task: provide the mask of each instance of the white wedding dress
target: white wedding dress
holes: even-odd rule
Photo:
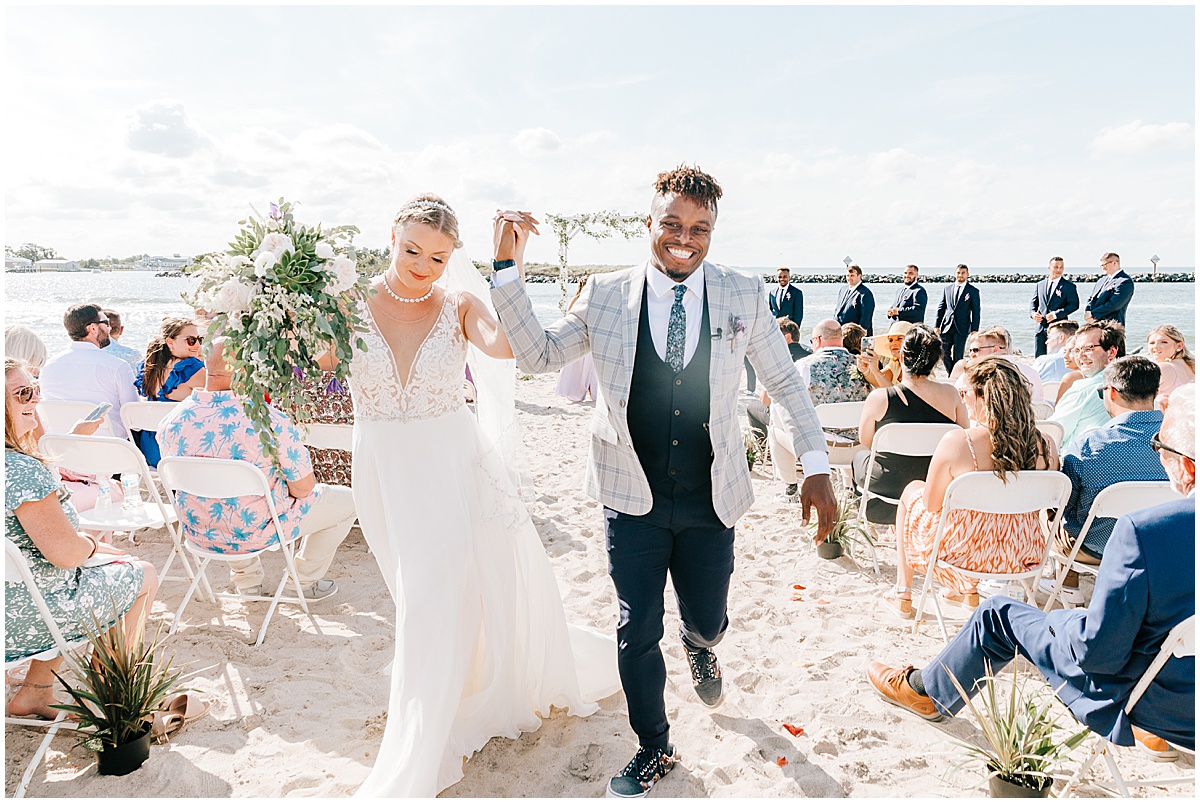
[[[619,690],[615,640],[590,629],[568,627],[555,577],[535,528],[508,475],[502,457],[483,434],[462,396],[467,345],[459,321],[456,293],[448,293],[435,322],[417,352],[406,381],[402,383],[392,353],[365,303],[362,312],[370,330],[363,335],[367,351],[356,349],[351,365],[351,389],[354,403],[353,490],[362,531],[377,560],[396,605],[396,639],[387,723],[375,766],[356,795],[432,797],[463,777],[463,760],[495,736],[515,737],[538,728],[553,704],[583,717],[597,711],[596,701]]]

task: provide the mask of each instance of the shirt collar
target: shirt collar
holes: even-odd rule
[[[679,283],[672,280],[652,265],[648,265],[647,274],[647,286],[656,298],[660,298],[674,295],[674,289]],[[705,284],[704,279],[705,264],[704,263],[681,283],[698,298],[703,298]]]
[[[233,399],[233,390],[228,390],[214,391],[203,388],[194,388],[191,393],[192,398],[201,403],[208,403]]]
[[[1109,424],[1119,424],[1128,423],[1132,425],[1143,424],[1154,424],[1161,425],[1162,417],[1162,412],[1158,410],[1132,410],[1109,419]]]
[[[70,348],[74,350],[93,350],[100,351],[99,346],[89,341],[72,341],[70,344]]]

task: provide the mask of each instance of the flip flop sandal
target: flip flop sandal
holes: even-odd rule
[[[207,715],[210,706],[196,695],[188,693],[179,693],[167,698],[153,715],[151,734],[157,744],[161,744],[167,741],[184,726]]]

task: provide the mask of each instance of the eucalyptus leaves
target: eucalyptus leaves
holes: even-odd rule
[[[194,276],[200,281],[195,291],[184,300],[212,315],[209,338],[224,335],[231,341],[224,354],[232,372],[232,389],[243,398],[245,411],[254,423],[266,453],[277,457],[275,436],[267,407],[267,400],[297,422],[311,417],[304,405],[299,379],[320,377],[315,359],[328,351],[339,359],[327,393],[346,383],[354,344],[365,351],[365,344],[357,334],[366,328],[358,313],[358,301],[366,297],[367,279],[357,273],[352,240],[358,229],[352,225],[325,229],[297,224],[292,213],[293,205],[281,198],[266,217],[256,214],[238,223],[242,227],[226,252],[208,258]]]

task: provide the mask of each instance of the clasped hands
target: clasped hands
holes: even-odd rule
[[[523,259],[525,247],[531,234],[535,235],[539,234],[536,226],[539,222],[528,212],[512,210],[497,210],[493,219],[494,233],[494,261],[515,260],[523,277],[524,273]]]

